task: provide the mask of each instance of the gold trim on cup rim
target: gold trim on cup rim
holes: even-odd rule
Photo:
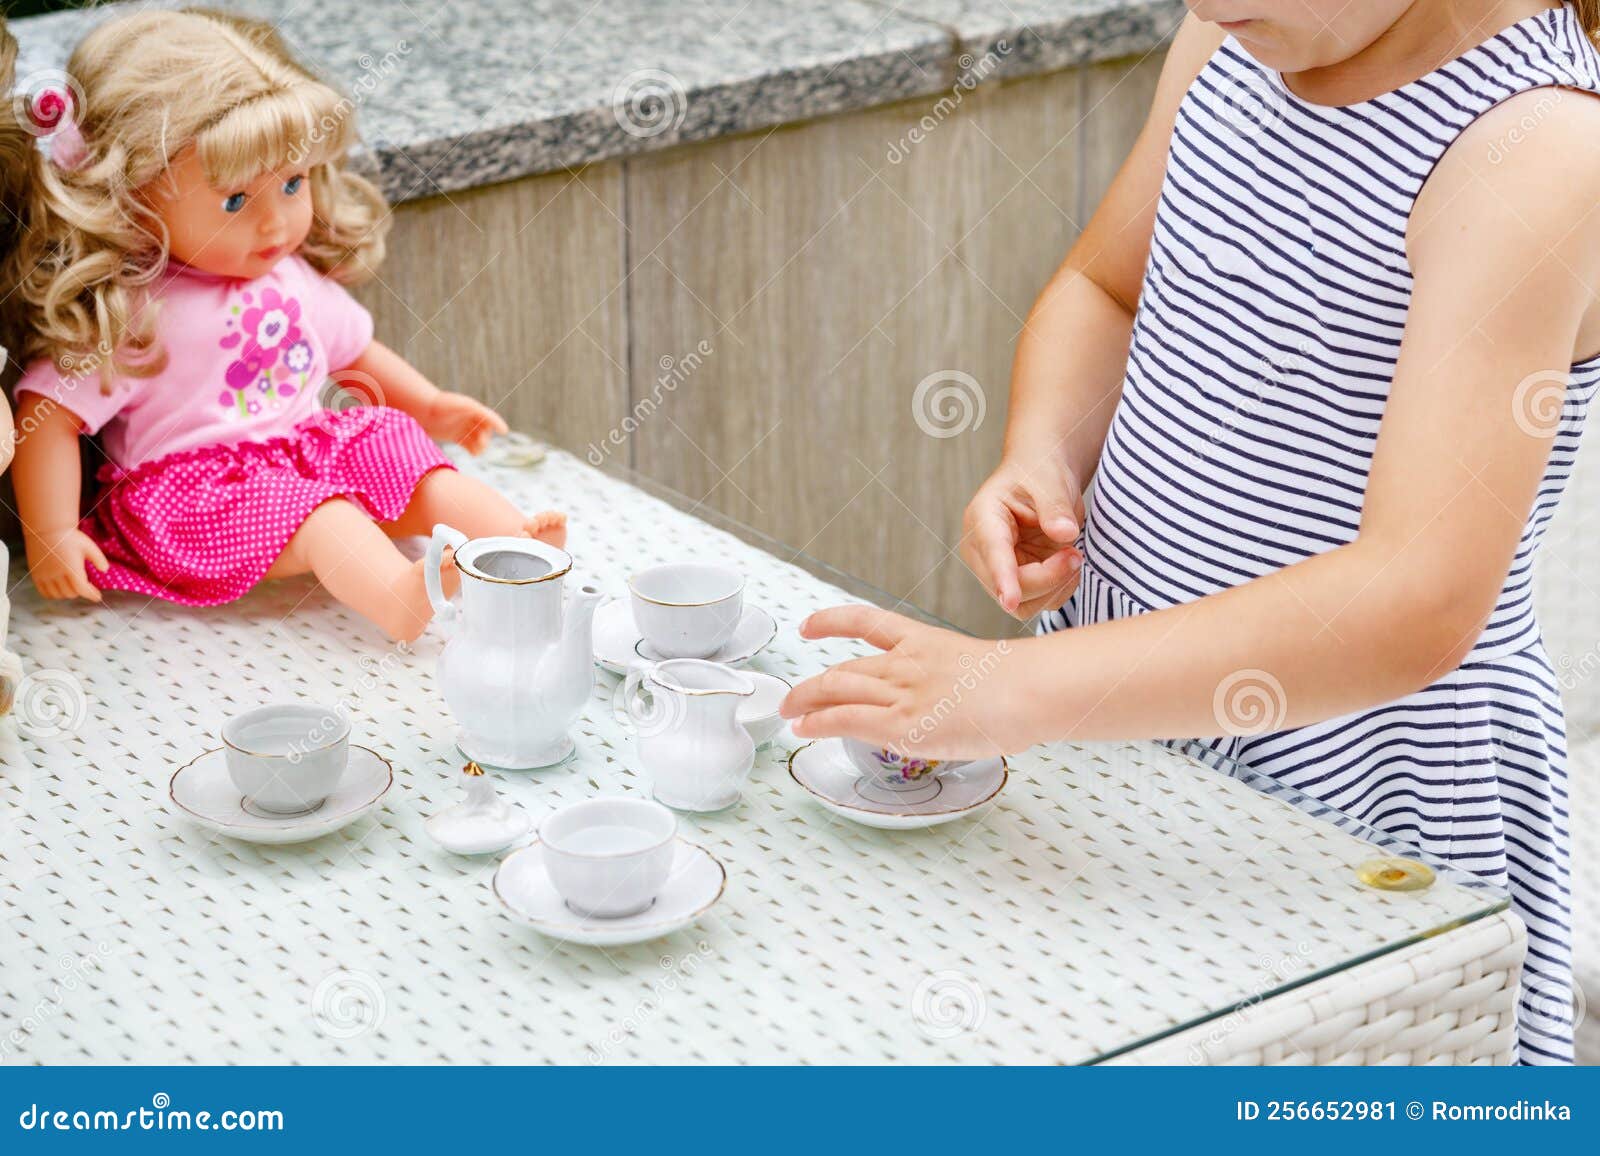
[[[689,602],[664,600],[650,597],[640,592],[634,584],[639,575],[635,574],[627,579],[627,584],[631,594],[643,601],[657,606],[687,608],[712,606],[730,599],[743,593],[747,584],[746,576],[736,571],[728,570],[739,579],[736,588],[726,594],[710,599]],[[679,565],[705,565],[700,563],[680,563]],[[662,565],[676,565],[671,562]],[[661,567],[651,567],[656,570]]]
[[[545,816],[535,831],[536,841],[550,846],[559,854],[587,860],[604,860],[617,859],[646,854],[657,850],[679,837],[676,814],[671,814],[672,825],[666,837],[646,847],[625,851],[591,853],[567,850],[558,846],[544,835],[544,828],[563,813],[566,807]],[[628,796],[612,796],[609,800],[604,796],[598,796],[568,805],[575,806],[590,802],[620,800],[631,802],[650,802]]]
[[[265,704],[226,719],[218,731],[218,736],[226,748],[254,758],[273,760],[296,760],[331,748],[342,741],[348,740],[352,730],[352,725],[349,719],[331,708],[323,715],[323,719],[334,719],[343,724],[342,732],[325,742],[299,751],[273,752],[259,752],[240,746],[228,739],[226,731],[229,725],[248,715],[269,709],[273,706],[304,706],[308,709],[322,711],[322,707],[309,704]]]

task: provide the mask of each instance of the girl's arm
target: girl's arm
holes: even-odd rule
[[[368,404],[385,405],[405,412],[417,420],[429,435],[439,440],[455,442],[474,454],[481,453],[494,435],[507,433],[507,423],[490,408],[462,394],[441,390],[397,353],[374,340],[354,363],[333,375],[343,388],[364,397]]]
[[[1094,472],[1124,377],[1134,313],[1147,258],[1174,120],[1185,90],[1224,38],[1221,30],[1188,16],[1168,53],[1150,115],[1132,150],[1089,223],[1035,303],[1022,329],[1013,363],[1008,423],[1001,464],[977,491],[967,509],[961,546],[962,557],[1004,609],[1022,619],[1062,603],[1076,584],[1079,558],[1073,546],[1083,519],[1082,490]]]
[[[794,689],[783,708],[803,738],[846,733],[931,755],[972,756],[1017,750],[1041,741],[1250,733],[1308,724],[1397,699],[1426,685],[1463,662],[1495,605],[1543,476],[1571,362],[1600,348],[1600,313],[1591,287],[1600,284],[1600,101],[1578,96],[1542,110],[1532,92],[1508,101],[1465,131],[1427,183],[1413,214],[1407,248],[1415,283],[1406,331],[1372,465],[1359,535],[1353,542],[1230,590],[1180,606],[1034,639],[1000,642],[974,641],[862,606],[823,611],[802,627],[805,637],[861,636],[889,652],[846,663]],[[1517,138],[1515,164],[1491,164],[1491,141]],[[1533,133],[1511,131],[1538,112]]]
[[[33,392],[23,393],[19,408],[20,427],[26,433],[16,441],[15,488],[31,578],[43,597],[54,599],[78,597],[100,602],[100,591],[88,581],[86,562],[91,562],[100,570],[108,569],[108,561],[94,541],[78,529],[81,488],[78,417],[53,399]]]

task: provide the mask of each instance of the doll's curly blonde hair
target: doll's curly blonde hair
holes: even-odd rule
[[[270,25],[233,14],[190,9],[137,12],[109,20],[85,36],[68,61],[75,120],[85,145],[81,161],[70,169],[45,161],[36,148],[26,148],[13,171],[19,127],[0,122],[0,143],[17,203],[12,242],[0,249],[0,292],[9,291],[8,312],[19,302],[15,355],[24,363],[41,357],[82,370],[93,363],[106,387],[118,376],[156,373],[166,360],[156,341],[149,289],[168,263],[168,237],[144,198],[181,152],[194,148],[210,183],[219,190],[232,189],[285,166],[303,167],[309,176],[314,221],[299,254],[318,270],[347,285],[369,276],[382,259],[389,220],[386,203],[372,184],[342,166],[354,137],[354,104],[300,66]]]

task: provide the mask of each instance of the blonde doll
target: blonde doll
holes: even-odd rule
[[[25,317],[16,483],[31,576],[45,597],[99,600],[102,589],[131,591],[194,606],[236,600],[262,579],[312,572],[336,597],[400,640],[416,638],[431,617],[421,569],[391,541],[446,521],[472,535],[529,534],[559,545],[565,540],[565,516],[550,512],[528,519],[486,484],[455,472],[432,439],[453,441],[476,453],[507,426],[492,410],[465,396],[440,390],[373,337],[371,317],[342,287],[369,274],[382,256],[386,208],[373,186],[340,166],[353,135],[350,104],[295,63],[272,28],[231,14],[145,11],[110,20],[84,38],[67,64],[73,87],[25,94],[21,102],[37,131],[52,136],[50,160],[29,152],[27,227],[8,262]],[[100,435],[106,458],[92,510],[79,519],[79,435]],[[317,394],[330,374],[375,404],[339,411],[321,408]]]

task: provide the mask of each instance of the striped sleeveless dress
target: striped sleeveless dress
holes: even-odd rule
[[[1550,100],[1575,99],[1566,89],[1600,91],[1600,61],[1570,9],[1562,6],[1521,21],[1421,79],[1361,104],[1331,108],[1301,101],[1230,38],[1200,72],[1178,109],[1121,396],[1089,496],[1081,584],[1067,607],[1040,620],[1043,632],[1130,615],[1204,597],[1349,542],[1357,535],[1370,464],[1400,346],[1412,288],[1404,237],[1415,198],[1446,149],[1474,119],[1517,92],[1548,88]],[[1519,1058],[1526,1063],[1572,1062],[1569,843],[1564,726],[1559,692],[1531,606],[1532,561],[1571,471],[1587,410],[1600,381],[1600,357],[1571,367],[1550,461],[1498,603],[1482,636],[1460,668],[1416,694],[1390,704],[1307,727],[1204,742],[1252,767],[1509,890],[1530,937],[1519,1007]]]

